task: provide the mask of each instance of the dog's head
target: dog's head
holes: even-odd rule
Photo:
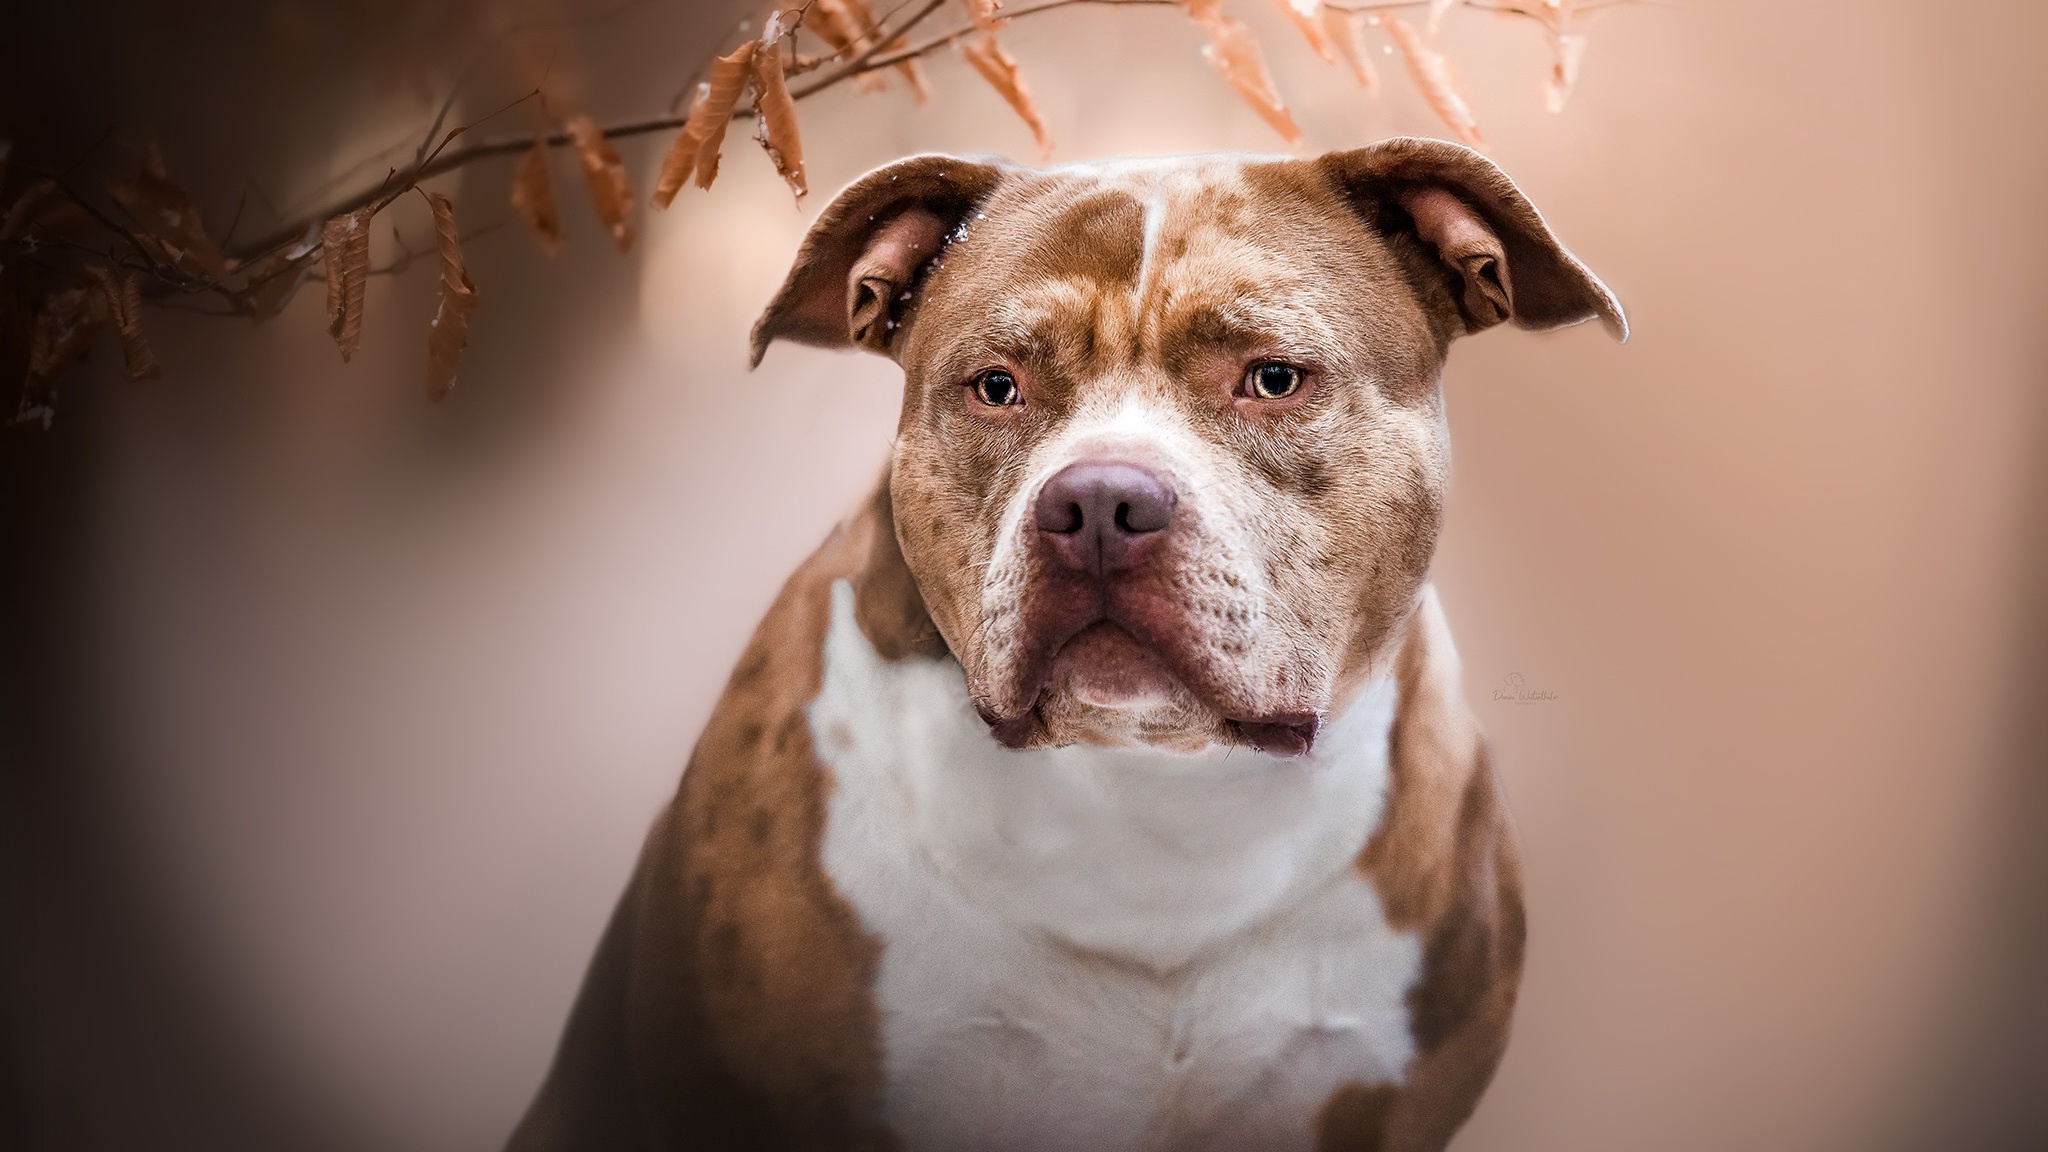
[[[774,339],[881,351],[903,366],[906,390],[890,480],[897,538],[919,594],[996,737],[1009,745],[1139,742],[1186,750],[1231,741],[1285,754],[1307,750],[1321,718],[1358,686],[1415,601],[1433,552],[1446,480],[1447,437],[1437,380],[1449,341],[1504,321],[1541,330],[1599,317],[1618,339],[1626,325],[1614,296],[1562,247],[1509,178],[1476,152],[1440,141],[1403,139],[1310,160],[1203,157],[1034,170],[956,157],[917,156],[862,177],[826,208],[753,336],[756,360]]]

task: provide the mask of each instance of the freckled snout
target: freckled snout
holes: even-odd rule
[[[1141,565],[1171,523],[1178,495],[1163,479],[1145,467],[1127,462],[1080,461],[1063,468],[1046,482],[1035,504],[1035,521],[1041,546],[1062,566],[1100,578]]]

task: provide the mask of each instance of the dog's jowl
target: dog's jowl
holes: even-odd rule
[[[757,359],[776,340],[870,349],[903,368],[903,415],[885,480],[788,583],[743,656],[603,938],[547,1081],[512,1141],[515,1149],[1225,1150],[1442,1148],[1475,1105],[1504,1049],[1522,961],[1523,928],[1516,846],[1428,576],[1449,455],[1438,377],[1452,339],[1502,322],[1542,330],[1598,317],[1619,338],[1626,324],[1613,295],[1560,244],[1513,182],[1477,153],[1439,141],[1397,140],[1313,160],[1208,157],[1035,169],[931,155],[863,177],[826,208],[752,336]]]

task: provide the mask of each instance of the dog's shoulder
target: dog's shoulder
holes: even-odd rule
[[[844,1129],[850,1118],[868,1115],[879,1086],[879,1042],[871,987],[880,947],[835,887],[819,859],[833,780],[814,750],[807,709],[820,691],[834,585],[844,582],[854,587],[861,625],[877,650],[897,659],[943,650],[897,548],[886,483],[791,576],[744,651],[690,761],[668,819],[675,825],[667,859],[644,860],[641,871],[667,870],[678,879],[660,903],[689,927],[672,946],[688,954],[707,1033],[717,1045],[708,1060],[777,1105],[774,1127],[799,1140],[824,1139],[839,1147],[860,1147],[873,1135]]]
[[[1353,1086],[1328,1101],[1322,1123],[1324,1147],[1440,1147],[1468,1117],[1503,1055],[1522,967],[1525,933],[1519,848],[1487,745],[1462,693],[1458,659],[1433,588],[1426,589],[1396,663],[1401,699],[1391,734],[1390,787],[1385,818],[1356,863],[1379,893],[1392,926],[1418,935],[1423,943],[1422,972],[1407,996],[1416,1053],[1398,1093],[1383,1086]],[[1361,1140],[1369,1131],[1380,1144]]]
[[[791,575],[752,636],[696,746],[674,799],[659,815],[585,982],[548,1079],[511,1144],[517,1152],[590,1147],[878,1147],[879,1134],[859,1127],[879,1088],[878,1037],[870,988],[879,947],[836,891],[818,859],[831,780],[814,753],[805,709],[819,691],[833,585],[849,581],[861,592],[863,621],[877,648],[905,655],[930,649],[936,638],[896,548],[885,486]]]

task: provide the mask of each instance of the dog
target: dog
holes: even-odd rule
[[[1471,1113],[1503,1053],[1522,963],[1525,933],[1516,842],[1428,575],[1446,487],[1448,445],[1439,375],[1453,339],[1504,322],[1539,331],[1597,318],[1621,340],[1627,322],[1615,296],[1562,246],[1515,184],[1483,156],[1450,142],[1404,138],[1309,159],[1209,156],[1029,169],[994,160],[918,155],[863,176],[825,208],[751,337],[754,364],[776,340],[886,354],[905,375],[900,429],[880,487],[789,580],[745,651],[601,941],[547,1079],[509,1144],[513,1152],[571,1149],[1440,1150]]]

